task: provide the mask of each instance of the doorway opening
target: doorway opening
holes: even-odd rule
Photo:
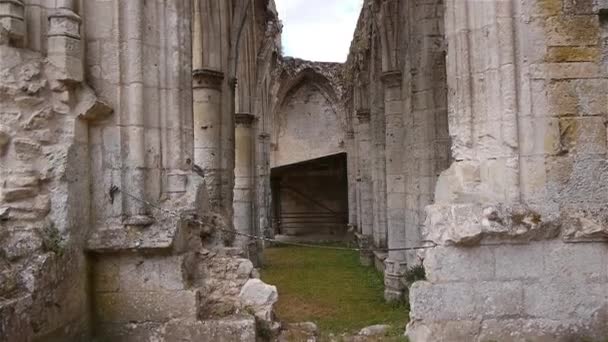
[[[347,157],[346,152],[334,155],[271,169],[271,178],[273,205],[273,227],[275,235],[280,239],[303,241],[346,241],[348,234],[347,228],[348,220],[348,196]]]

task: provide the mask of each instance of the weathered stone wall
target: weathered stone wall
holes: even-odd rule
[[[236,52],[246,16],[255,27],[248,42],[255,41],[270,17],[259,8],[273,8],[273,1],[256,1],[256,12],[247,6],[248,2],[222,2],[220,8],[204,1],[10,1],[0,1],[0,266],[0,341],[54,341],[89,340],[94,337],[125,341],[156,339],[170,341],[179,339],[255,341],[257,324],[276,329],[271,305],[276,301],[276,290],[256,280],[251,261],[241,258],[243,250],[227,247],[231,243],[235,96]],[[219,117],[218,135],[201,137],[206,114]],[[270,295],[264,301],[252,298],[245,285],[253,283]],[[210,164],[196,147],[222,154]],[[203,29],[195,27],[206,14],[218,20]],[[215,91],[216,101],[193,96],[193,88],[203,95]],[[256,83],[255,63],[245,82]],[[248,56],[249,63],[257,57],[255,51]],[[212,35],[227,28],[230,34]],[[198,103],[200,110],[193,116],[193,106]],[[201,52],[201,41],[211,44]]]
[[[522,338],[598,337],[604,332],[600,323],[606,316],[605,210],[606,115],[606,20],[603,1],[389,1],[365,1],[345,68],[345,103],[352,125],[357,172],[356,203],[350,224],[357,224],[361,245],[383,247],[382,239],[386,236],[388,248],[418,247],[428,240],[440,245],[426,252],[400,251],[362,255],[363,262],[379,264],[384,257],[386,299],[396,299],[404,288],[403,275],[406,267],[424,260],[430,281],[415,285],[411,293],[412,311],[411,338],[417,341],[504,339],[514,323],[528,324],[529,329],[519,329]],[[562,303],[556,298],[577,296],[577,303]],[[517,300],[509,301],[502,295],[510,291]],[[543,262],[524,264],[523,257]],[[386,214],[386,235],[381,227]],[[386,190],[379,189],[385,176]],[[542,287],[551,290],[539,294]]]
[[[440,178],[436,192],[436,204],[428,207],[424,236],[439,246],[424,253],[428,281],[415,283],[411,291],[412,313],[408,333],[413,341],[432,341],[446,339],[457,341],[514,340],[602,340],[608,333],[608,250],[606,228],[606,126],[608,82],[605,55],[605,17],[600,1],[530,1],[447,2],[445,15],[448,46],[449,125],[455,162]]]
[[[296,59],[286,58],[280,65],[279,88],[276,100],[272,137],[274,145],[271,160],[271,167],[275,167],[287,165],[345,152],[345,118],[338,102],[340,65],[333,63],[313,63]]]
[[[396,249],[422,246],[421,231],[424,221],[424,207],[433,202],[434,187],[439,173],[448,167],[449,143],[447,128],[445,47],[443,35],[443,3],[439,1],[365,1],[345,69],[345,78],[348,90],[344,99],[353,119],[358,171],[357,183],[351,185],[357,188],[358,203],[353,209],[359,218],[357,224],[362,243],[372,242],[372,247]],[[390,299],[399,299],[404,289],[402,278],[407,266],[419,263],[416,253],[395,250],[388,253],[377,253],[362,258],[368,263],[374,262],[385,274],[387,289],[386,296]]]
[[[110,110],[98,101],[94,93],[83,81],[83,56],[79,26],[81,21],[77,5],[72,2],[41,4],[29,1],[13,1],[1,3],[0,12],[0,273],[0,341],[58,340],[86,338],[90,327],[89,302],[87,291],[87,265],[83,248],[87,230],[90,207],[87,124],[108,114]]]

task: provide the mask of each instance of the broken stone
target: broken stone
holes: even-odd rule
[[[591,241],[604,241],[608,240],[608,211],[604,208],[589,208],[587,209],[583,209],[573,210],[565,209],[562,215],[563,223],[563,240],[568,242]]]
[[[366,327],[360,330],[358,334],[358,335],[363,336],[369,336],[367,337],[376,336],[374,337],[384,336],[389,332],[390,326],[388,325],[374,325],[372,326]]]
[[[31,198],[36,196],[38,192],[36,188],[27,187],[19,188],[2,189],[2,197],[4,201],[8,202],[12,202],[21,200]]]
[[[25,160],[30,160],[40,155],[41,151],[41,145],[29,139],[25,138],[15,138],[13,142],[16,152],[20,159]]]
[[[242,287],[239,297],[244,305],[246,307],[250,308],[255,312],[255,316],[259,319],[266,322],[272,322],[273,318],[273,306],[278,300],[278,293],[276,287],[269,285],[258,279],[251,279]]]
[[[243,259],[239,265],[237,271],[237,277],[242,278],[250,278],[251,275],[254,269],[253,263],[249,260],[247,259]]]
[[[39,178],[34,176],[12,176],[7,178],[6,182],[6,186],[10,188],[33,187],[37,187],[39,183]]]
[[[9,210],[10,208],[9,217],[10,219],[21,220],[32,220],[44,218],[50,211],[51,205],[51,201],[49,195],[38,195],[34,200],[30,199],[23,200],[12,202],[8,205]]]
[[[1,209],[0,207],[0,221],[8,220],[9,218],[10,208],[6,207],[2,207]]]
[[[291,323],[287,325],[287,329],[290,330],[298,330],[306,332],[310,334],[317,334],[318,332],[318,327],[315,323],[311,322],[301,322],[299,323]]]
[[[17,231],[9,234],[2,246],[2,251],[8,260],[16,260],[16,259],[32,255],[36,251],[42,248],[42,240],[40,236],[33,231]]]
[[[544,221],[541,215],[525,205],[506,206],[502,205],[484,207],[480,205],[470,204],[455,205],[431,205],[426,208],[427,215],[424,232],[426,239],[440,245],[470,246],[479,244],[482,239],[487,238],[495,240],[533,241],[553,239],[559,235],[560,229],[560,222]]]

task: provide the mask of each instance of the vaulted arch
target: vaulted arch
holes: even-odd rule
[[[347,126],[345,116],[334,83],[322,73],[310,67],[306,67],[294,74],[284,71],[280,80],[273,112],[273,157],[271,161],[272,167],[281,166],[341,153],[346,151],[345,143]]]

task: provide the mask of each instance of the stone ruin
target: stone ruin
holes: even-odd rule
[[[344,65],[302,61],[281,56],[281,23],[272,0],[147,0],[0,0],[0,341],[88,341],[92,339],[126,341],[255,341],[280,329],[271,307],[277,299],[276,289],[256,279],[264,242],[251,236],[273,237],[274,231],[271,168],[343,152],[347,156],[348,222],[362,248],[361,261],[384,272],[386,300],[397,301],[408,295],[412,307],[407,332],[411,341],[602,341],[608,334],[608,6],[607,0],[365,0],[347,61]],[[318,120],[299,125],[303,103],[324,113]],[[410,284],[405,280],[409,268],[423,263],[427,279]],[[328,143],[318,144],[321,129]]]

